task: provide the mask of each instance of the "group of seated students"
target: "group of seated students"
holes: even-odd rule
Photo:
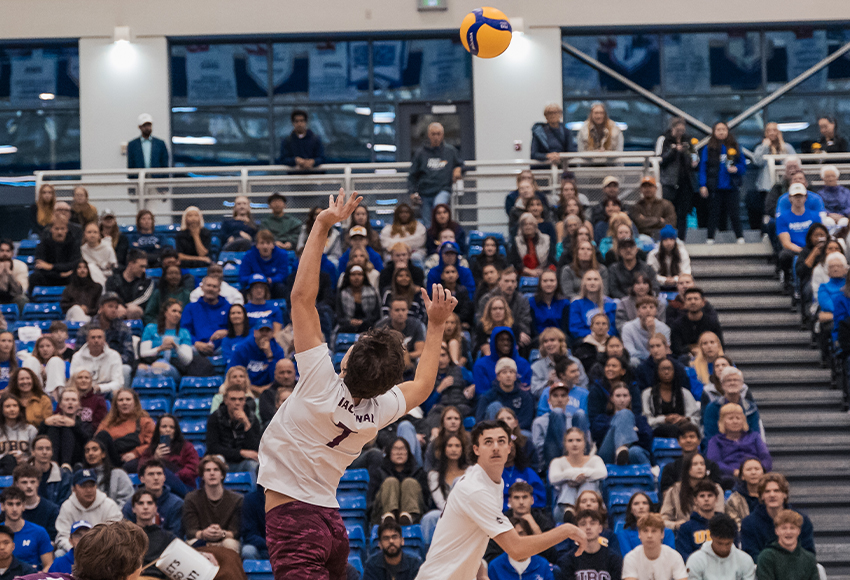
[[[685,454],[660,472],[664,539],[686,558],[699,549],[715,511],[724,511],[724,490],[736,490],[725,507],[741,527],[742,547],[755,559],[775,538],[772,521],[787,503],[787,482],[777,480],[785,499],[764,501],[761,476],[774,478],[757,407],[741,373],[723,351],[723,333],[716,313],[694,281],[685,244],[679,238],[668,202],[658,199],[652,178],[641,181],[642,198],[627,214],[622,211],[616,176],[604,179],[605,201],[591,213],[573,180],[565,177],[557,205],[540,193],[530,173],[522,172],[505,204],[511,231],[508,244],[495,235],[472,248],[445,203],[434,207],[427,230],[406,203],[397,205],[391,223],[375,232],[367,208],[358,206],[349,225],[331,233],[323,259],[317,308],[330,346],[337,335],[390,326],[403,335],[412,373],[423,348],[426,316],[421,290],[440,282],[458,298],[458,308],[446,327],[434,392],[418,411],[385,429],[351,467],[369,469],[368,513],[372,524],[420,524],[428,543],[452,485],[468,466],[469,442],[463,420],[503,419],[516,435],[505,473],[505,508],[524,533],[537,533],[558,521],[574,521],[608,539],[609,556],[592,551],[572,562],[568,545],[546,556],[563,570],[612,564],[638,545],[659,518],[653,515],[639,533],[637,523],[654,508],[646,494],[633,495],[623,532],[612,533],[601,492],[609,464],[655,464],[651,446],[655,437],[677,438]],[[285,214],[286,199],[275,193],[268,200],[273,213],[257,224],[245,199],[238,199],[221,237],[225,248],[242,252],[237,286],[224,282],[223,267],[212,260],[210,234],[197,207],[184,211],[176,251],[154,240],[153,215],[140,211],[135,234],[121,234],[109,213],[85,226],[98,245],[126,242],[125,259],[116,259],[104,287],[90,276],[98,265],[79,258],[67,275],[37,266],[48,254],[42,249],[28,284],[67,283],[62,305],[68,320],[85,323],[70,342],[66,323],[56,321],[30,352],[16,352],[13,332],[0,332],[0,417],[7,443],[0,447],[0,474],[37,467],[41,497],[68,508],[56,548],[68,552],[73,521],[113,516],[106,499],[124,511],[116,517],[138,517],[128,473],[138,473],[145,489],[150,489],[164,528],[178,536],[241,551],[246,558],[266,557],[261,490],[238,500],[222,493],[221,480],[228,470],[256,472],[260,434],[297,383],[286,304],[299,255],[317,212],[311,211],[305,223]],[[165,415],[155,422],[143,409],[131,377],[157,373],[173,377],[214,375],[211,358],[221,355],[228,370],[207,422],[205,458],[182,436],[177,417]],[[57,201],[38,246],[78,245]],[[147,322],[138,345],[124,321],[136,318]],[[0,243],[0,279],[6,254],[12,263],[12,244]],[[521,278],[536,277],[534,294],[520,292]],[[811,523],[805,523],[801,544],[812,552]],[[199,286],[185,267],[207,266]],[[83,493],[89,472],[94,474],[98,492]],[[151,264],[163,268],[158,282],[145,276]],[[186,513],[190,497],[197,511]]]

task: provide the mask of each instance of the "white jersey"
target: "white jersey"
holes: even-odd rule
[[[373,399],[364,399],[355,407],[349,390],[335,371],[326,345],[324,344],[295,355],[300,378],[293,392],[278,410],[262,437],[259,449],[259,472],[258,481],[263,487],[312,505],[337,508],[336,491],[341,477],[346,469],[361,453],[363,446],[375,438],[379,430],[402,417],[406,411],[405,398],[397,385],[386,393]]]
[[[659,557],[654,560],[649,560],[645,554],[643,546],[638,546],[625,555],[622,571],[622,578],[629,578],[661,580],[680,580],[688,578],[688,572],[680,553],[666,545],[662,545]]]
[[[453,487],[446,506],[436,527],[431,546],[415,580],[470,580],[475,578],[490,539],[514,529],[507,517],[503,513],[503,481],[494,482],[478,464],[467,469],[466,473]]]

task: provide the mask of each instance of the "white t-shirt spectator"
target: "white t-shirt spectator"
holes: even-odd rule
[[[660,556],[654,560],[649,560],[645,554],[643,546],[638,546],[627,554],[624,559],[622,573],[622,578],[635,578],[639,580],[680,580],[688,578],[688,573],[681,555],[676,550],[662,544]]]
[[[484,470],[478,464],[467,469],[466,474],[453,487],[446,506],[435,530],[432,543],[425,560],[417,576],[417,580],[444,580],[448,578],[469,579],[475,578],[490,539],[514,528],[502,511],[504,487],[502,482],[493,482]]]
[[[365,399],[355,406],[350,393],[343,381],[335,371],[326,344],[320,345],[295,355],[300,378],[293,392],[276,413],[264,434],[259,447],[259,470],[258,483],[269,489],[306,503],[322,507],[337,508],[336,491],[344,471],[360,454],[364,446],[376,437],[379,430],[399,419],[406,411],[405,397],[397,385],[374,399]]]

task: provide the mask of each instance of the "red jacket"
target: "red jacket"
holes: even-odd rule
[[[91,390],[88,395],[80,398],[81,407],[79,414],[82,422],[92,424],[96,429],[101,423],[108,413],[108,411],[105,399],[102,395]]]

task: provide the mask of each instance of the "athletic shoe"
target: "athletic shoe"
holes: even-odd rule
[[[616,453],[616,457],[615,461],[616,465],[620,466],[629,465],[629,448],[626,446],[622,446],[617,449]]]
[[[709,245],[713,245],[715,242],[713,238],[709,238],[706,240],[706,244]]]
[[[738,237],[736,241],[737,244],[745,244],[745,238],[743,237]]]
[[[401,512],[399,515],[398,522],[400,526],[404,527],[408,526],[413,525],[413,520],[410,514],[406,512]]]
[[[389,512],[387,512],[382,516],[381,521],[385,524],[390,522],[394,522],[397,520],[396,519],[393,513]]]

